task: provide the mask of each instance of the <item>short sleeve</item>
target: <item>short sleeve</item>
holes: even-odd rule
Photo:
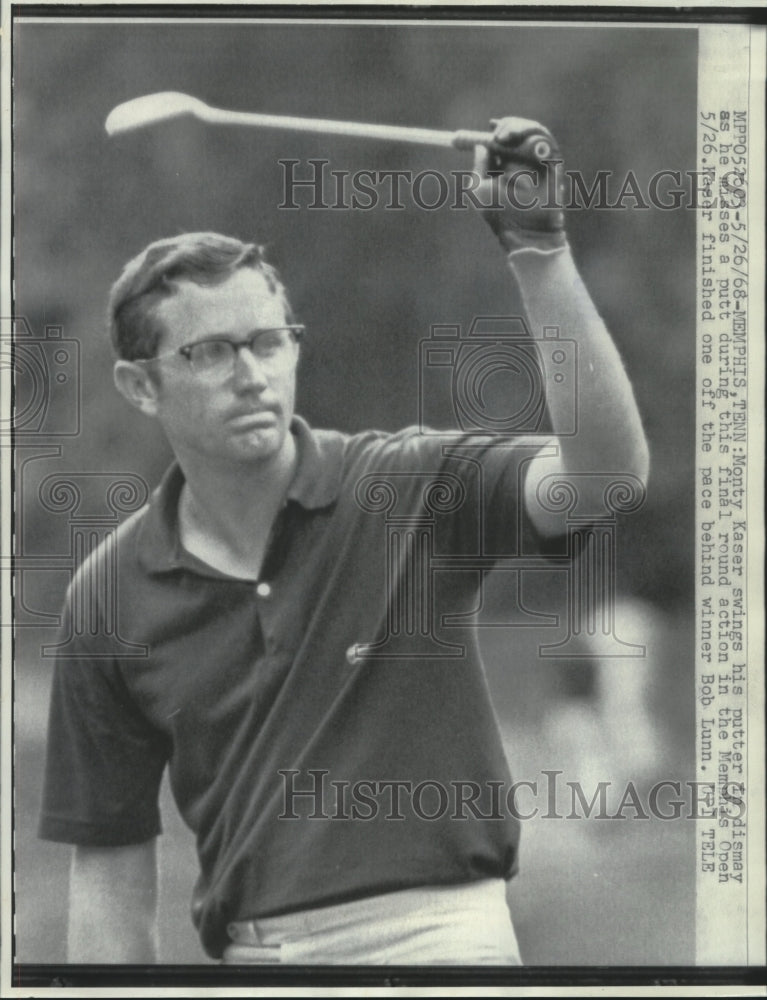
[[[517,447],[506,457],[501,449],[496,448],[491,451],[490,470],[483,499],[486,512],[486,539],[487,551],[500,557],[509,556],[562,556],[566,554],[566,525],[563,517],[560,534],[543,535],[539,532],[530,516],[525,499],[526,493],[526,479],[532,460],[536,457],[546,439],[528,437],[517,439]]]
[[[544,537],[539,534],[528,514],[525,501],[525,480],[531,463],[546,442],[544,438],[529,436],[514,437],[498,435],[466,434],[433,439],[431,447],[437,442],[443,456],[443,468],[459,476],[465,499],[457,514],[455,525],[461,536],[458,550],[467,552],[474,547],[488,560],[525,556],[563,554],[564,536]]]
[[[166,739],[143,717],[126,686],[119,659],[89,654],[87,637],[77,637],[77,656],[72,656],[71,642],[66,657],[55,662],[49,713],[48,736],[42,807],[38,833],[44,839],[89,846],[121,846],[143,842],[161,832],[158,800],[160,781],[169,754]],[[68,603],[64,615],[64,634],[69,634]]]

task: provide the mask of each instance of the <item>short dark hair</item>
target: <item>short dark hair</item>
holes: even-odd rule
[[[108,307],[109,330],[113,346],[119,357],[128,361],[155,357],[159,346],[162,330],[154,314],[154,308],[160,301],[176,293],[178,281],[185,280],[203,285],[224,282],[238,269],[249,267],[263,275],[271,291],[283,300],[288,323],[294,322],[293,313],[284,287],[275,268],[266,261],[262,246],[212,232],[184,234],[154,242],[126,264],[120,276],[111,288]]]

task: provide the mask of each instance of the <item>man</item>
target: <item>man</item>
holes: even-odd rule
[[[525,208],[547,168],[537,161],[554,142],[535,122],[504,118],[477,166],[484,178],[477,193],[522,290],[531,328],[554,326],[578,343],[578,433],[558,440],[473,434],[443,438],[409,429],[396,434],[313,431],[294,412],[299,334],[283,286],[257,247],[213,234],[194,234],[155,243],[129,263],[112,290],[110,310],[117,388],[133,405],[160,424],[177,459],[148,505],[117,532],[119,635],[148,649],[146,657],[94,656],[84,633],[78,652],[57,663],[51,707],[47,778],[40,834],[74,844],[70,891],[69,958],[76,962],[146,962],[156,960],[158,786],[166,765],[179,811],[196,835],[200,869],[192,913],[208,954],[232,963],[516,963],[520,961],[503,889],[516,868],[517,823],[497,798],[510,780],[470,624],[480,571],[435,574],[434,589],[411,576],[419,546],[453,556],[526,552],[562,532],[561,518],[541,503],[547,477],[606,472],[647,476],[647,448],[630,385],[616,350],[574,268],[559,208]],[[547,404],[555,434],[573,406],[554,360],[542,358]],[[604,478],[583,476],[577,482],[582,509],[598,510]],[[387,536],[382,514],[388,514],[413,531]],[[453,628],[442,629],[442,612],[455,615]],[[92,559],[79,572],[96,575]],[[458,796],[444,809],[446,789]]]

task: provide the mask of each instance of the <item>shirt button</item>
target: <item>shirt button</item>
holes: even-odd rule
[[[256,592],[260,597],[265,598],[270,596],[271,592],[271,586],[266,582],[260,582],[256,588]]]

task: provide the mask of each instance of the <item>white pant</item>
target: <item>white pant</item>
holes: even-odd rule
[[[333,906],[302,911],[274,917],[231,923],[228,928],[232,944],[224,951],[223,961],[228,964],[268,964],[461,965],[465,964],[522,965],[519,950],[505,896],[505,882],[500,879],[490,879],[454,886],[431,886],[378,895]]]

